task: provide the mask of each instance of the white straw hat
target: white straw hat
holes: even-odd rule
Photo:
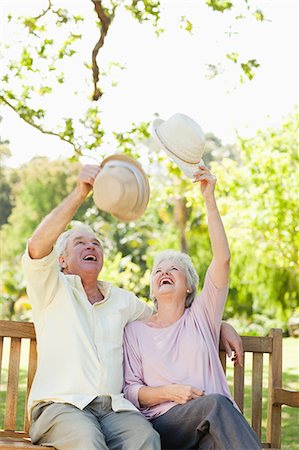
[[[176,113],[166,121],[159,119],[154,119],[152,126],[152,135],[154,140],[160,148],[164,149],[168,155],[181,169],[188,178],[193,178],[194,173],[198,170],[198,165],[203,164],[202,156],[204,152],[205,140],[205,136],[199,124],[190,117],[184,114]]]
[[[148,204],[150,191],[148,179],[140,164],[132,158],[126,155],[120,154],[114,154],[104,159],[101,165],[102,169],[96,177],[93,188],[93,198],[95,203],[98,208],[104,211],[109,212],[115,217],[120,220],[126,222],[132,221],[138,219],[144,212]]]

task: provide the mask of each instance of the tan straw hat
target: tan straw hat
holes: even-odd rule
[[[119,220],[126,222],[135,220],[143,214],[148,204],[150,191],[148,179],[140,164],[132,158],[126,155],[120,154],[114,154],[104,159],[101,165],[102,169],[96,177],[93,188],[93,198],[96,205],[99,209],[110,213]]]
[[[181,169],[187,177],[192,178],[197,169],[199,164],[204,164],[202,157],[204,152],[205,140],[205,136],[199,124],[190,117],[184,114],[176,113],[166,121],[159,119],[154,119],[152,126],[152,135],[154,140],[160,148],[164,149],[168,155]]]

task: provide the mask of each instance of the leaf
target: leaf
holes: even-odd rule
[[[26,48],[24,48],[22,53],[20,62],[22,66],[26,67],[28,70],[32,70],[33,60],[32,56]]]
[[[237,63],[239,55],[237,52],[231,52],[230,54],[226,54],[226,56],[227,58],[235,63]]]
[[[38,94],[42,96],[46,94],[52,93],[53,89],[49,86],[42,86],[37,90]]]
[[[231,1],[223,0],[206,0],[206,4],[214,10],[216,11],[223,12],[227,10],[229,10],[233,7],[233,3]]]
[[[254,16],[257,21],[261,21],[261,22],[265,20],[265,17],[262,11],[258,9],[252,14]]]
[[[182,16],[180,21],[181,23],[180,28],[184,29],[192,35],[193,25],[186,17],[187,16]]]
[[[252,60],[248,60],[247,63],[241,63],[241,67],[244,73],[250,81],[255,75],[255,72],[251,69],[256,68],[257,68],[261,65],[254,59]]]

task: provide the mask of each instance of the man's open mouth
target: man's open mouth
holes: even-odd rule
[[[91,255],[87,255],[82,259],[85,261],[97,261],[97,259],[95,255],[93,255],[89,254]]]

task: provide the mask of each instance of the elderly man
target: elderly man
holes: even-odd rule
[[[64,450],[141,449],[147,450],[160,448],[160,437],[151,425],[122,394],[123,382],[123,331],[126,324],[137,319],[143,319],[152,314],[152,310],[131,293],[97,279],[103,265],[103,250],[100,242],[92,231],[82,226],[69,231],[63,232],[92,188],[100,167],[86,164],[79,174],[76,188],[39,225],[28,242],[27,250],[23,258],[23,264],[28,293],[32,306],[38,346],[38,365],[29,400],[31,422],[30,435],[33,443]],[[238,342],[228,329],[228,339],[239,355]]]

